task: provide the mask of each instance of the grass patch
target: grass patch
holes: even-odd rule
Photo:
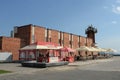
[[[0,74],[11,73],[11,71],[1,70],[0,69]]]

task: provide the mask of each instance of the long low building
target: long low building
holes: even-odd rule
[[[87,37],[86,37],[79,35],[73,34],[69,32],[65,32],[53,29],[46,28],[44,27],[31,24],[27,24],[29,25],[19,26],[14,27],[14,29],[11,34],[12,34],[11,37],[7,38],[9,37],[1,37],[0,40],[0,51],[5,51],[12,52],[13,54],[13,60],[18,60],[19,58],[18,54],[17,56],[15,55],[19,53],[18,52],[19,49],[23,47],[31,44],[35,42],[41,41],[42,42],[51,42],[56,44],[60,44],[58,45],[65,47],[69,47],[73,49],[79,48],[81,46],[86,46],[90,47],[91,46],[95,46],[95,33],[97,32],[95,28],[94,29],[92,25],[87,28],[86,31]],[[84,56],[92,54],[89,52],[87,52],[87,55],[85,51],[81,52],[79,51],[74,54],[76,55],[80,55],[82,54]],[[9,39],[7,40],[3,39],[5,38]],[[5,46],[7,47],[2,47]],[[5,41],[7,42],[4,42]]]

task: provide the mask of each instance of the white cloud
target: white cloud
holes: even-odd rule
[[[117,24],[117,21],[112,21],[112,24]]]
[[[113,7],[112,11],[117,14],[120,14],[120,6],[113,6]]]

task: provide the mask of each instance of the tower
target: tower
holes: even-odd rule
[[[89,26],[88,27],[85,31],[85,34],[87,34],[87,37],[92,39],[93,41],[93,46],[95,46],[95,33],[97,33],[97,29],[95,27],[94,28],[92,24]]]

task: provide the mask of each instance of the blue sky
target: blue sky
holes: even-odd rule
[[[88,26],[92,24],[98,29],[98,33],[96,35],[96,42],[98,46],[105,48],[112,48],[117,50],[120,51],[120,36],[119,38],[120,30],[120,0],[0,0],[0,36],[8,36],[10,35],[10,31],[14,29],[12,28],[15,26],[19,26],[29,24],[33,24],[55,29],[59,30],[76,34],[84,36],[86,36],[85,34],[85,30]]]

